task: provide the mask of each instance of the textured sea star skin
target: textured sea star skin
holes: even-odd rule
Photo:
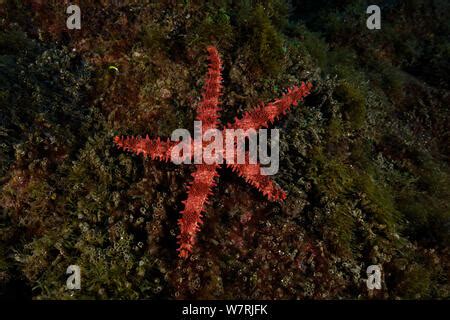
[[[202,216],[209,197],[212,193],[212,189],[216,184],[215,179],[218,175],[217,170],[219,164],[196,164],[196,169],[192,174],[193,180],[189,186],[187,199],[183,201],[184,208],[181,212],[181,218],[177,221],[181,232],[178,236],[179,256],[186,259],[192,251],[196,241],[196,236],[203,222]],[[228,123],[226,127],[243,130],[265,128],[278,117],[285,113],[293,106],[297,106],[299,101],[309,94],[312,87],[310,83],[302,83],[299,87],[295,86],[289,89],[281,98],[246,113],[240,119],[236,118],[233,123]],[[203,133],[210,129],[216,129],[219,125],[219,107],[222,84],[221,70],[222,65],[218,50],[210,45],[207,49],[209,56],[209,66],[204,86],[201,100],[197,107],[196,120],[202,121]],[[160,137],[151,140],[148,135],[144,138],[140,137],[115,137],[114,141],[119,148],[149,157],[153,160],[166,161],[171,160],[171,150],[179,142],[173,142],[169,140],[162,141]],[[260,173],[260,164],[245,164],[226,164],[236,173],[261,192],[271,201],[281,201],[286,198],[286,194],[272,179]],[[204,149],[210,142],[201,142]],[[226,150],[224,143],[224,149],[219,151],[224,154]]]

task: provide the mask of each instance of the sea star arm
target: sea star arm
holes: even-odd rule
[[[221,83],[222,79],[221,74],[222,63],[217,49],[213,46],[209,46],[207,49],[209,54],[209,66],[205,81],[203,88],[202,98],[197,107],[197,116],[195,120],[202,121],[203,131],[216,128],[219,122],[219,100],[222,86]]]
[[[191,184],[188,188],[188,197],[184,202],[184,209],[181,213],[182,217],[177,221],[180,229],[179,242],[179,256],[183,258],[187,258],[196,242],[196,235],[202,224],[202,215],[209,196],[212,192],[211,190],[216,184],[214,179],[217,175],[217,165],[198,165],[195,172],[192,174],[193,180]]]
[[[301,101],[309,94],[313,84],[303,82],[300,87],[296,86],[288,89],[287,93],[283,94],[281,98],[267,104],[268,105],[263,105],[245,113],[241,119],[235,117],[235,122],[228,125],[229,128],[238,129],[242,129],[245,131],[249,129],[254,129],[256,130],[262,127],[266,127],[281,115],[286,113],[292,106],[297,106],[299,101]]]
[[[270,201],[281,201],[286,198],[286,194],[269,176],[261,174],[261,168],[260,164],[251,164],[248,163],[244,164],[227,164],[228,168],[229,167],[240,176],[246,180],[246,182],[252,185],[265,195]]]
[[[171,157],[171,150],[177,143],[169,140],[163,141],[159,138],[154,139],[150,139],[148,135],[144,138],[131,136],[123,137],[116,136],[114,139],[115,144],[120,148],[126,151],[132,152],[138,155],[142,154],[146,157],[150,157],[152,160],[169,161]]]

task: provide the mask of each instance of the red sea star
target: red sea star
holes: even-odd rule
[[[196,171],[192,174],[193,180],[189,187],[187,200],[183,201],[184,209],[178,222],[180,230],[179,238],[179,256],[186,259],[192,251],[196,241],[196,235],[202,223],[202,211],[205,211],[205,206],[212,189],[216,184],[214,180],[218,174],[217,172],[218,164],[196,164]],[[309,94],[312,85],[303,83],[299,87],[295,86],[291,88],[278,100],[245,113],[241,119],[236,118],[234,123],[226,124],[228,128],[248,130],[266,127],[282,114],[286,113],[292,105],[296,106],[303,98]],[[209,66],[203,90],[202,98],[197,108],[197,115],[196,120],[202,121],[203,131],[217,128],[219,124],[219,98],[221,94],[221,71],[222,65],[217,49],[211,46],[207,48],[209,55]],[[147,134],[146,138],[136,137],[115,137],[114,141],[119,148],[148,156],[154,160],[169,161],[172,149],[177,143],[169,140],[161,141],[159,137],[155,139],[150,139]],[[271,201],[278,201],[286,199],[286,193],[280,188],[267,176],[260,174],[260,164],[226,164],[230,168],[259,190]],[[202,141],[202,148],[206,147],[206,143]]]

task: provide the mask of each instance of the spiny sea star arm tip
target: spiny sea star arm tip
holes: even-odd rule
[[[299,101],[301,101],[308,95],[309,95],[313,85],[309,82],[302,82],[300,86],[294,86],[287,89],[287,92],[282,95],[282,97],[265,105],[264,104],[254,109],[244,113],[242,119],[236,118],[234,123],[228,124],[228,128],[241,129],[245,130],[252,129],[258,129],[262,127],[266,127],[281,115],[286,113],[292,106],[297,106]]]
[[[204,130],[216,128],[218,124],[219,112],[220,108],[218,107],[222,86],[222,79],[221,75],[222,63],[217,49],[213,46],[207,47],[209,64],[208,70],[202,92],[202,98],[197,107],[197,114],[196,119],[203,122],[202,123]]]
[[[286,192],[279,187],[268,175],[262,175],[260,171],[262,167],[258,164],[246,164],[228,164],[228,168],[229,167],[240,176],[246,180],[246,182],[250,184],[260,191],[268,200],[281,202],[286,199]]]
[[[171,155],[171,151],[173,147],[176,143],[169,140],[163,141],[159,138],[154,139],[150,139],[148,135],[145,138],[132,136],[125,136],[127,137],[119,136],[114,136],[114,142],[118,148],[134,153],[138,155],[142,154],[149,157],[154,160],[167,161],[169,160]]]
[[[188,188],[188,196],[184,202],[184,208],[180,215],[182,215],[178,222],[180,233],[178,237],[179,248],[177,249],[181,258],[187,258],[192,251],[192,249],[196,242],[196,235],[202,224],[202,212],[203,212],[212,188],[215,184],[214,179],[217,175],[217,165],[198,165],[195,172],[192,175],[194,179]]]

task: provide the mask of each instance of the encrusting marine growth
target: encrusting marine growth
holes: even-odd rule
[[[181,217],[178,221],[180,231],[179,238],[179,256],[186,259],[192,251],[196,241],[196,235],[202,223],[202,210],[204,213],[208,198],[212,193],[212,188],[217,184],[214,180],[218,174],[217,172],[218,164],[196,164],[196,171],[192,174],[193,180],[188,189],[188,197],[183,203],[185,208],[181,212]],[[226,127],[234,129],[241,129],[245,131],[249,129],[257,129],[266,127],[282,114],[286,113],[292,105],[297,106],[299,101],[309,94],[312,87],[311,83],[302,83],[300,87],[294,86],[287,91],[281,98],[272,102],[245,113],[241,119],[236,118],[233,123],[228,123]],[[208,71],[203,89],[202,98],[197,108],[196,120],[201,121],[204,130],[215,129],[219,126],[219,98],[221,94],[221,73],[222,63],[217,49],[212,45],[207,48],[209,55],[209,66]],[[163,141],[159,138],[150,139],[148,135],[144,138],[138,137],[115,137],[114,141],[119,148],[149,157],[153,160],[169,161],[171,157],[171,150],[177,143],[169,140]],[[286,194],[272,179],[260,173],[260,164],[233,164],[227,163],[228,166],[261,192],[271,201],[280,201],[286,199]],[[206,147],[206,143],[202,141],[202,148]]]

